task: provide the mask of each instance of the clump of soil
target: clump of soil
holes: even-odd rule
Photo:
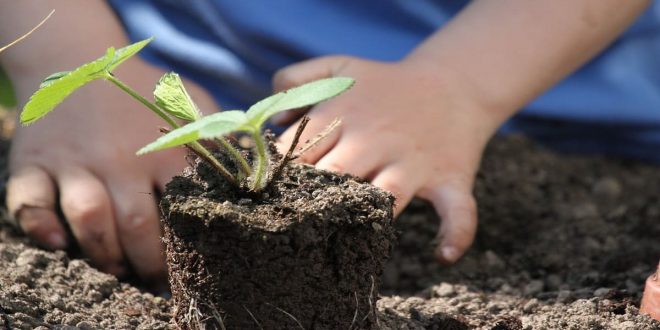
[[[288,328],[321,329],[368,329],[376,324],[376,302],[383,265],[391,250],[394,233],[392,222],[393,196],[350,176],[319,171],[308,165],[291,164],[285,168],[281,176],[263,193],[241,193],[226,184],[206,163],[198,161],[195,166],[186,170],[183,176],[174,178],[168,185],[161,206],[165,233],[164,237],[177,324],[185,328],[197,328],[203,325],[236,329],[265,329]]]
[[[646,277],[654,271],[660,255],[657,239],[660,235],[660,169],[656,166],[597,157],[578,157],[555,154],[519,137],[495,138],[486,152],[475,190],[479,206],[480,224],[475,245],[459,263],[450,267],[439,266],[433,261],[432,247],[438,223],[435,213],[426,203],[414,202],[395,223],[400,232],[398,242],[383,274],[377,316],[378,326],[383,329],[517,329],[520,324],[523,329],[660,329],[660,323],[638,313],[638,306]],[[172,313],[171,301],[159,299],[120,282],[113,286],[112,294],[98,302],[92,302],[83,294],[60,294],[65,306],[73,306],[59,319],[46,318],[49,312],[37,306],[48,306],[48,298],[58,292],[84,292],[90,281],[104,283],[108,277],[87,266],[80,267],[63,282],[56,279],[64,275],[50,270],[68,269],[69,259],[59,254],[37,250],[44,256],[31,286],[11,274],[21,267],[15,262],[22,251],[33,250],[33,245],[0,222],[0,247],[13,251],[11,258],[0,253],[0,298],[9,300],[0,310],[0,329],[29,328],[41,323],[46,328],[61,329],[68,315],[86,315],[81,319],[94,328],[123,329],[138,328],[143,329],[158,328]],[[20,295],[12,296],[6,292],[15,284],[21,285]],[[29,306],[19,311],[6,306]],[[0,142],[0,151],[7,146]]]

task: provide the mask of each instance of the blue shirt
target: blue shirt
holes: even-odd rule
[[[398,61],[461,10],[466,1],[434,0],[283,0],[276,1],[238,0],[109,0],[133,40],[156,36],[155,41],[142,54],[147,60],[192,78],[208,89],[225,109],[241,109],[270,93],[270,79],[276,70],[292,63],[319,56],[342,54],[383,61]],[[533,101],[502,127],[501,132],[522,132],[546,144],[568,151],[611,154],[660,162],[660,2],[653,2],[646,12],[622,35],[602,53],[579,70]]]

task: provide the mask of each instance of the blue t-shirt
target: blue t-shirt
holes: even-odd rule
[[[142,55],[149,61],[192,78],[208,89],[225,109],[243,108],[270,93],[272,73],[286,65],[319,56],[342,54],[383,61],[398,61],[461,10],[466,1],[416,0],[284,0],[278,1],[234,0],[109,0],[133,40],[155,36],[155,40]],[[653,2],[647,11],[621,36],[602,53],[576,72],[529,104],[502,128],[500,132],[522,132],[552,146],[569,151],[603,153],[656,161],[660,161],[660,41],[660,2]]]

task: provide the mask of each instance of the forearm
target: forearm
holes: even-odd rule
[[[0,44],[13,39],[27,31],[54,8],[56,13],[42,27],[21,43],[9,49],[0,56],[0,60],[16,85],[20,98],[24,99],[37,88],[41,79],[54,72],[72,69],[103,54],[106,48],[112,46],[121,47],[127,42],[119,23],[113,13],[104,1],[92,0],[37,1],[29,0],[4,2],[0,14]]]
[[[461,77],[465,88],[471,91],[473,98],[483,106],[495,112],[499,122],[503,121],[524,105],[579,67],[598,53],[610,43],[632,23],[649,4],[648,0],[619,1],[615,0],[497,0],[477,0],[472,3],[442,29],[433,35],[408,56],[406,61],[418,63],[435,68],[439,75],[444,72]]]

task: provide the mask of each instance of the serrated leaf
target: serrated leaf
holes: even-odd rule
[[[159,106],[168,113],[178,118],[188,121],[195,121],[201,118],[201,113],[187,92],[178,74],[171,72],[165,74],[159,81],[154,91],[154,95],[157,105]]]
[[[47,84],[32,95],[23,110],[20,116],[20,120],[23,125],[28,125],[40,119],[52,110],[77,89],[94,80],[101,78],[105,75],[105,69],[114,57],[115,52],[114,48],[108,48],[106,55],[99,59],[83,65],[67,74]]]
[[[247,114],[251,125],[257,127],[261,127],[270,117],[279,112],[310,106],[326,100],[338,95],[350,88],[354,83],[353,78],[343,77],[334,77],[314,81],[271,96],[257,103],[248,109]]]
[[[71,73],[71,71],[60,71],[62,72],[57,72],[50,75],[43,80],[40,85],[39,88],[43,88],[51,84],[55,81]]]
[[[176,129],[162,136],[155,141],[144,147],[137,152],[139,156],[151,152],[165,149],[190,143],[202,139],[209,139],[221,137],[232,132],[243,130],[247,119],[246,114],[238,110],[233,110],[229,111],[225,111],[207,116]]]
[[[146,39],[118,49],[115,53],[112,62],[108,66],[106,71],[111,72],[119,66],[123,62],[139,52],[142,49],[153,40],[153,37]]]

